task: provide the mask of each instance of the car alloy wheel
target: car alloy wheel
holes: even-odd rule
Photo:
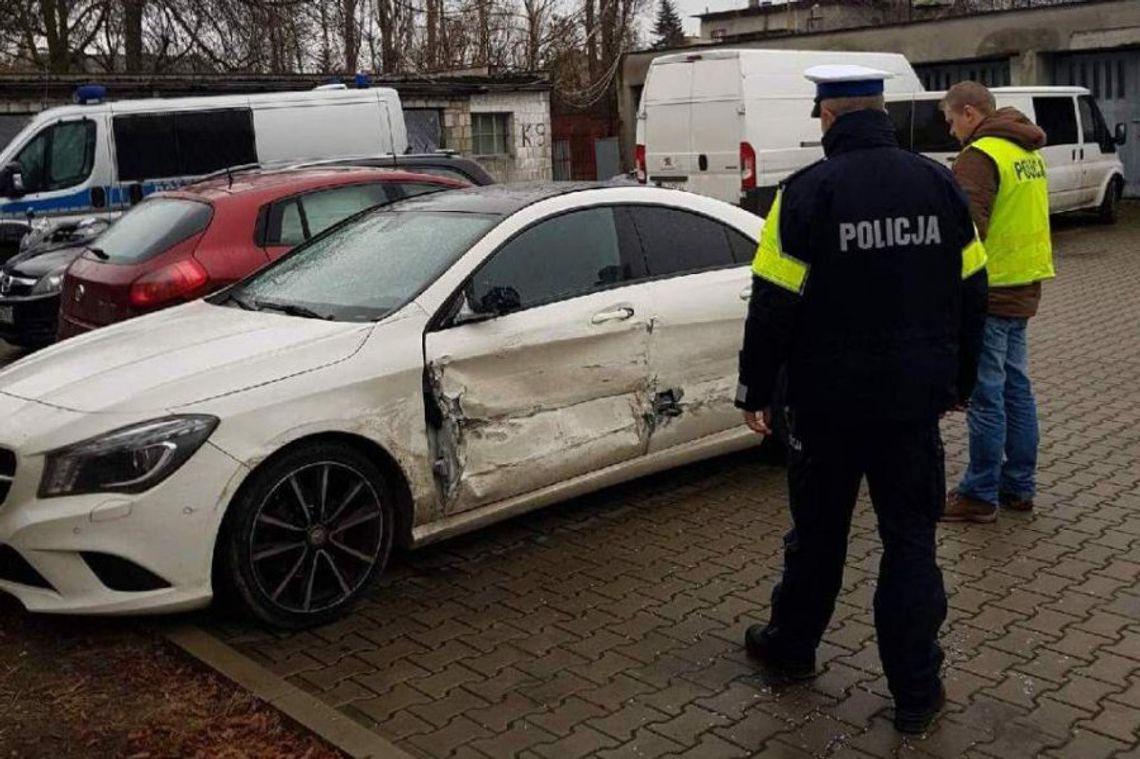
[[[384,569],[393,543],[394,511],[387,482],[370,459],[348,444],[318,442],[300,445],[272,459],[254,473],[228,512],[220,540],[216,584],[222,596],[232,596],[251,616],[278,627],[301,628],[323,623],[340,615],[362,592],[371,578]]]
[[[321,462],[300,468],[282,479],[259,506],[250,537],[251,569],[261,591],[283,611],[309,614],[340,605],[353,595],[369,576],[379,557],[386,525],[378,494],[362,474],[345,465],[334,462]]]

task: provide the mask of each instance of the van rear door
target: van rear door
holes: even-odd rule
[[[692,105],[691,96],[694,67],[689,59],[655,63],[651,68],[644,92],[646,165],[650,182],[681,188],[686,185],[694,165],[690,142]]]
[[[739,58],[702,58],[693,62],[691,127],[690,132],[693,169],[689,173],[688,190],[734,204],[741,202],[741,145],[744,127],[744,102]]]

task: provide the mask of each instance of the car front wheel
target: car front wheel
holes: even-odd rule
[[[341,443],[315,442],[292,449],[258,469],[230,507],[220,537],[217,581],[224,586],[219,589],[253,618],[277,627],[299,629],[328,622],[344,613],[385,566],[391,552],[395,522],[390,488],[378,468],[360,451]]]

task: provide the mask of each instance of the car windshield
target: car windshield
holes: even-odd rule
[[[203,231],[208,225],[212,216],[212,208],[208,203],[176,198],[154,198],[141,203],[125,214],[92,242],[91,247],[100,250],[99,258],[115,263],[131,264],[143,262],[167,250],[172,246]]]
[[[495,216],[469,213],[395,210],[374,213],[336,228],[297,249],[283,259],[252,276],[228,294],[245,308],[281,310],[296,315],[351,321],[376,320],[402,307],[448,268],[499,220]]]

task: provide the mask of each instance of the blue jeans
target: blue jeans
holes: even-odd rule
[[[999,495],[1019,499],[1031,499],[1035,493],[1035,473],[1039,435],[1037,414],[1028,371],[1027,320],[988,316],[985,325],[984,342],[980,356],[977,383],[970,401],[967,417],[969,436],[969,465],[960,482],[959,491],[962,495],[992,504],[999,503]]]

